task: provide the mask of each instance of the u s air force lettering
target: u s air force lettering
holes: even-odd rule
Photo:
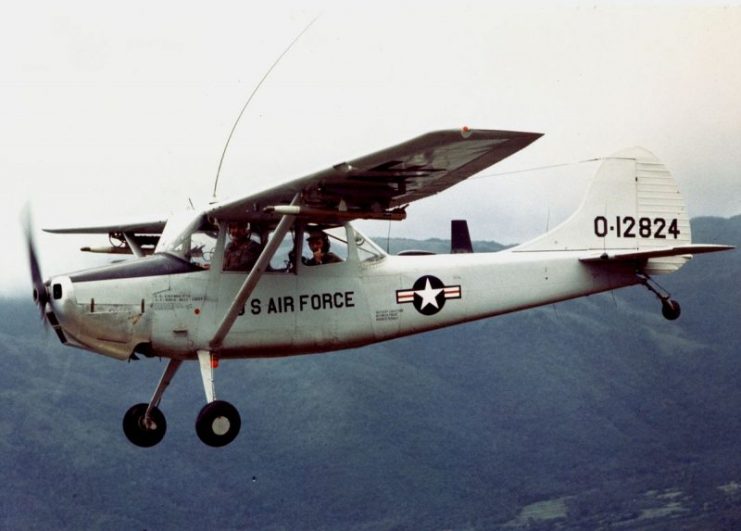
[[[274,297],[264,300],[257,298],[252,299],[249,304],[249,310],[252,315],[259,315],[264,312],[268,314],[343,309],[351,308],[355,307],[354,295],[354,291],[340,291],[336,292],[309,294],[302,294],[296,297],[290,295]]]

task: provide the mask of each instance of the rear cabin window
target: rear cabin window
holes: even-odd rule
[[[305,229],[302,256],[302,263],[306,266],[318,266],[344,262],[348,259],[347,233],[345,227],[323,228],[316,226],[310,226]]]

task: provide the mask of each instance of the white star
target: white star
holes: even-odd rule
[[[422,299],[420,310],[431,304],[436,308],[439,308],[436,298],[439,293],[444,290],[441,288],[435,289],[431,288],[430,280],[428,277],[424,290],[419,290],[415,291],[415,294],[419,295]]]

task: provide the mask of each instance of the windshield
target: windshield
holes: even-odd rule
[[[204,215],[200,212],[188,211],[173,215],[168,221],[156,247],[155,252],[159,253],[164,252],[172,255],[204,268],[209,267],[216,246],[217,234],[217,229],[202,229]]]

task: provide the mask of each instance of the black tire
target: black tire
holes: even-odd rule
[[[140,403],[131,407],[125,414],[123,418],[123,430],[126,436],[131,443],[137,446],[146,448],[154,446],[162,440],[166,432],[167,426],[166,420],[164,415],[158,408],[154,407],[151,412],[151,419],[154,423],[154,429],[147,428],[144,423],[144,416],[148,407],[148,403]]]
[[[678,302],[671,299],[667,299],[662,302],[662,315],[668,320],[676,320],[681,314],[681,308]]]
[[[241,426],[241,418],[236,408],[226,401],[216,400],[203,407],[198,416],[196,422],[196,432],[201,441],[205,444],[214,447],[221,447],[226,445],[233,441],[239,433]]]

